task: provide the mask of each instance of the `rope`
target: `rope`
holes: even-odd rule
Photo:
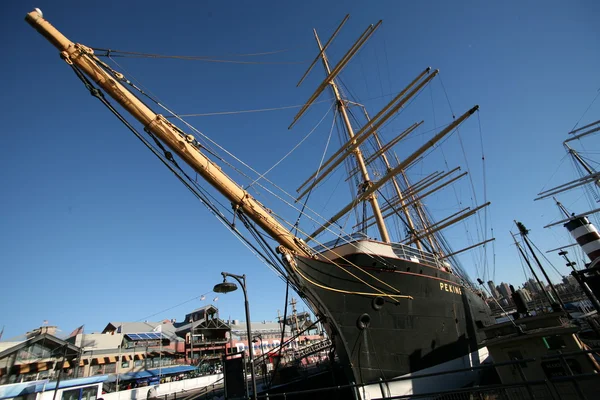
[[[171,153],[167,151],[157,139],[149,133],[157,144],[164,152],[164,158],[160,154],[157,149],[152,146],[111,104],[107,101],[102,92],[91,83],[76,66],[72,65],[71,66],[75,73],[88,89],[93,96],[97,98],[148,148],[152,151],[167,168],[173,172],[180,181],[216,216],[218,220],[230,230],[234,235],[239,240],[256,255],[267,265],[272,269],[276,267],[270,263],[266,256],[262,253],[239,232],[211,202],[206,196],[207,192],[203,194],[203,189],[188,176],[179,166],[173,158]],[[174,168],[167,160],[170,160],[188,180],[187,182]],[[193,185],[200,191],[195,191]],[[212,197],[209,193],[208,196]]]
[[[293,264],[292,267],[296,273],[302,277],[305,280],[313,285],[326,290],[335,292],[339,293],[356,295],[371,296],[380,296],[382,295],[394,299],[402,299],[400,298],[409,299],[413,300],[413,296],[403,295],[395,295],[383,293],[373,293],[361,292],[349,291],[341,289],[337,289],[332,287],[323,285],[314,281],[307,277]],[[366,284],[371,287],[373,286]]]
[[[571,130],[572,131],[576,129],[576,128],[589,110],[600,95],[600,89],[598,89],[596,94],[592,101],[581,116],[575,124]]]
[[[143,321],[155,316],[174,309],[188,303],[198,299],[212,292],[212,290],[197,296],[195,296],[190,299],[171,307],[170,307],[158,312],[136,320],[136,322],[138,322]]]
[[[292,105],[288,106],[276,107],[257,109],[241,110],[235,111],[226,111],[207,113],[181,114],[178,115],[181,117],[195,117],[210,116],[229,115],[249,113],[265,112],[298,108],[302,107],[306,104],[301,104],[299,105]],[[311,104],[317,104],[331,101],[334,99],[325,99],[323,100],[316,101]]]
[[[208,58],[231,57],[245,57],[260,56],[277,54],[287,52],[292,49],[279,49],[281,50],[276,50],[265,52],[251,53],[247,53],[235,54],[237,53],[221,55],[199,56],[192,56],[198,58]],[[110,57],[111,53],[130,54],[143,54],[145,53],[140,53],[108,49],[100,48],[93,48],[94,51],[102,51],[106,53],[104,56]]]
[[[166,158],[172,162],[185,176],[189,182],[186,182],[179,174],[175,172],[169,164],[158,154],[157,150],[152,147],[122,115],[104,99],[102,92],[92,86],[91,84],[75,66],[72,66],[82,81],[88,86],[93,87],[89,90],[104,103],[137,137],[159,157],[164,164],[175,173],[178,178],[208,207],[213,211],[213,212],[221,221],[225,225],[248,247],[261,257],[264,262],[271,267],[275,267],[268,262],[267,258],[238,231],[233,224],[229,223],[217,209],[208,201],[192,189],[190,182],[194,182],[179,166],[172,157],[171,153],[166,151],[160,142],[149,132],[148,132],[157,143],[157,145],[165,151]],[[170,113],[175,116],[192,129],[205,137],[224,151],[254,172],[255,171],[233,155],[189,124],[173,112],[156,100],[145,94],[158,105]],[[378,289],[372,286],[332,260],[327,260],[331,263],[341,268],[356,279],[375,290],[379,290],[386,296],[391,296]],[[361,269],[355,264],[345,260],[352,266],[357,268],[375,280],[399,293],[399,290],[382,281],[368,272]],[[282,219],[286,224],[290,225],[289,222]],[[93,90],[97,91],[98,95],[94,94]],[[288,202],[278,197],[278,198],[289,204]],[[381,256],[377,256],[380,258],[385,262]],[[131,84],[128,80],[127,83]]]
[[[337,108],[335,108],[332,123],[327,141],[324,149],[322,155],[317,172],[313,181],[317,179],[321,170],[325,155],[326,155],[331,139],[336,120],[337,114]],[[299,223],[302,216],[307,205],[309,199],[313,191],[314,187],[309,191],[306,197],[303,204],[302,208],[294,225],[297,233]],[[332,102],[332,107],[334,105]]]
[[[320,120],[302,140],[297,143],[294,147],[270,168],[262,174],[260,175],[246,187],[247,190],[255,183],[262,179],[265,176],[295,151],[298,147],[304,143],[320,125],[325,119],[335,104],[333,102],[327,111]],[[335,121],[335,113],[334,115],[334,123]]]
[[[142,58],[167,59],[175,59],[199,61],[217,63],[247,64],[254,65],[291,65],[304,64],[310,62],[310,60],[306,61],[275,62],[249,61],[230,60],[211,58],[204,56],[190,56],[168,55],[164,55],[147,53],[133,52],[105,49],[93,49],[96,51],[105,51],[105,54],[96,54],[100,57],[119,57]]]

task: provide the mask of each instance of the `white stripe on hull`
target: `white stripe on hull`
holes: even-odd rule
[[[483,372],[481,369],[473,371],[449,373],[441,375],[422,378],[418,378],[419,375],[444,372],[466,368],[492,362],[486,346],[477,351],[459,358],[410,374],[401,376],[410,379],[378,384],[370,384],[358,388],[359,398],[365,400],[408,395],[415,395],[461,388],[479,381]]]

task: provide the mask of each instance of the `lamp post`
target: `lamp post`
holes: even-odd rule
[[[266,359],[265,359],[263,346],[262,339],[262,334],[258,334],[253,337],[252,342],[252,343],[256,343],[260,340],[260,344],[259,344],[261,352],[262,362],[261,366],[262,365],[261,369],[263,378],[263,384],[264,386],[266,381],[265,376],[265,372],[266,368],[263,366],[266,365]]]
[[[251,371],[251,375],[253,391],[252,398],[253,400],[257,400],[257,391],[254,364],[253,352],[251,346],[251,340],[252,336],[251,332],[249,304],[247,295],[246,284],[246,275],[241,275],[231,274],[226,272],[222,272],[223,282],[214,286],[213,291],[216,293],[228,293],[237,290],[237,285],[231,282],[227,282],[226,278],[229,276],[237,281],[241,286],[243,291],[245,302],[246,325],[247,329],[247,334],[249,349],[249,360]]]

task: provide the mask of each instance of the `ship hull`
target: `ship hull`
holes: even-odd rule
[[[463,357],[477,351],[479,347],[478,329],[493,323],[488,307],[479,295],[464,285],[459,277],[445,270],[422,263],[416,258],[408,259],[357,252],[334,260],[328,260],[296,257],[296,272],[304,293],[324,323],[343,365],[347,365],[347,375],[356,383],[367,384],[412,373]],[[413,298],[392,298],[372,295],[380,292],[405,295]]]

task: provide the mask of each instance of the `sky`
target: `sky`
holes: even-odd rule
[[[6,341],[48,321],[66,334],[84,323],[86,332],[100,331],[109,321],[182,319],[187,311],[211,302],[219,307],[222,318],[245,319],[241,291],[219,296],[211,292],[222,271],[247,275],[252,320],[273,320],[284,306],[285,284],[232,236],[97,100],[93,99],[51,45],[23,21],[26,13],[36,6],[43,10],[45,18],[72,40],[93,47],[166,55],[210,56],[253,63],[217,63],[169,59],[115,58],[121,70],[138,80],[170,108],[184,114],[277,108],[303,104],[324,77],[319,64],[300,88],[294,87],[316,54],[312,28],[316,28],[324,41],[347,13],[352,16],[327,54],[334,61],[339,59],[367,25],[383,19],[382,27],[342,74],[343,81],[373,115],[425,67],[440,68],[440,78],[411,105],[418,117],[405,112],[381,133],[389,138],[408,122],[423,117],[424,127],[408,146],[424,142],[428,130],[441,126],[477,103],[482,111],[463,126],[446,153],[432,153],[431,159],[441,165],[467,160],[480,195],[473,203],[492,202],[486,227],[497,238],[493,248],[487,247],[488,264],[485,272],[469,264],[478,257],[466,256],[463,261],[472,278],[482,276],[519,285],[525,278],[509,233],[516,218],[532,229],[531,237],[542,250],[558,247],[568,239],[562,230],[541,228],[560,216],[553,203],[532,201],[540,190],[575,178],[561,145],[567,133],[582,116],[600,89],[597,15],[600,9],[597,1],[410,2],[386,1],[368,2],[279,1],[127,2],[39,1],[28,6],[16,1],[2,1],[0,17],[5,56],[0,66],[3,79],[3,155],[0,159],[0,268],[0,328]],[[290,132],[287,128],[298,108],[287,108],[277,111],[191,117],[188,122],[260,172],[271,168],[324,118],[320,126],[298,150],[270,171],[268,177],[291,193],[317,166],[332,124],[328,103],[316,104]],[[348,201],[323,189],[314,198],[328,203],[317,211],[329,216]],[[447,215],[458,206],[453,196],[439,195],[430,200],[434,212]],[[578,210],[583,196],[577,193],[565,197],[564,204]],[[600,110],[596,102],[580,123],[597,120]],[[558,270],[566,274],[565,264],[549,255]],[[460,240],[460,234],[450,231],[450,239]],[[230,55],[272,53],[264,55],[239,57]],[[485,155],[485,176],[482,172],[481,155]],[[269,207],[269,197],[257,197]],[[587,145],[592,155],[595,138]]]

